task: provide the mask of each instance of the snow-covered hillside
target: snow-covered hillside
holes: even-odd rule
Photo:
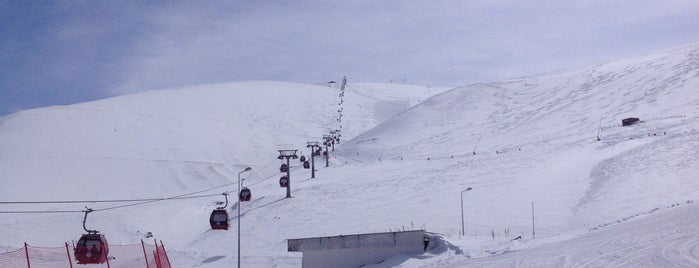
[[[249,183],[263,183],[270,192],[280,192],[278,187],[269,187],[278,177],[278,149],[300,149],[299,155],[307,155],[306,141],[318,141],[330,130],[339,128],[336,109],[343,107],[343,138],[352,138],[425,99],[449,89],[432,87],[391,84],[349,84],[344,98],[347,103],[338,106],[340,89],[334,87],[278,82],[255,81],[190,87],[141,93],[76,105],[52,107],[25,111],[0,118],[0,195],[3,201],[84,200],[161,198],[215,188],[200,194],[215,194],[234,189],[237,172],[250,165],[254,170],[246,175]],[[152,232],[178,250],[194,253],[209,251],[210,244],[199,250],[189,250],[187,244],[200,233],[208,230],[208,213],[223,196],[204,199],[163,202],[90,214],[88,225],[108,235],[111,243],[135,243],[147,232]],[[1,246],[13,247],[26,241],[36,245],[60,245],[65,241],[77,239],[82,230],[80,213],[30,215],[0,214]],[[125,203],[92,204],[4,205],[0,211],[35,210],[82,210],[86,205],[96,209],[111,208]],[[264,200],[264,195],[251,185],[256,201]],[[228,240],[236,234],[217,232]],[[234,186],[214,188],[232,182]],[[32,221],[31,229],[25,225]]]
[[[250,165],[254,170],[243,175],[254,199],[241,205],[242,263],[247,267],[300,267],[300,254],[286,252],[286,239],[295,238],[422,228],[442,235],[444,242],[417,259],[399,255],[375,267],[494,266],[625,266],[688,265],[699,263],[699,232],[691,224],[699,214],[698,202],[699,114],[699,45],[694,45],[572,71],[565,71],[453,89],[392,84],[349,84],[344,98],[343,139],[332,156],[329,169],[318,158],[316,180],[294,160],[292,167],[292,199],[284,199],[285,190],[279,187],[277,149],[301,149],[308,156],[305,141],[313,141],[337,127],[338,91],[335,87],[274,82],[247,82],[156,91],[76,105],[30,110],[0,118],[0,200],[29,201],[168,197],[208,189],[235,181],[238,172]],[[113,244],[134,243],[147,231],[166,242],[176,267],[231,267],[236,263],[237,231],[211,231],[207,216],[221,197],[173,200],[94,212],[87,225],[105,233]],[[0,214],[0,247],[18,247],[25,241],[37,245],[59,245],[81,234],[81,213],[23,215]],[[1,205],[0,210],[80,210],[86,205],[98,209],[121,204]],[[621,128],[622,118],[639,116],[641,123]],[[234,189],[230,186],[201,192],[208,195]],[[535,212],[536,238],[532,237],[532,206]],[[643,243],[637,247],[627,241],[637,236]],[[668,233],[642,235],[662,230]],[[619,258],[604,257],[619,253]]]
[[[484,211],[475,213],[477,223],[486,225],[498,218],[504,225],[515,215],[526,218],[530,213],[521,208],[519,215],[513,211],[501,214],[495,211],[510,209],[512,203],[528,203],[535,200],[541,207],[541,226],[565,230],[611,220],[649,208],[696,197],[699,182],[696,178],[699,142],[697,130],[699,110],[699,50],[697,44],[684,48],[577,70],[458,88],[435,97],[350,141],[337,153],[361,161],[375,161],[379,158],[394,160],[398,158],[417,160],[434,159],[460,166],[450,175],[448,169],[438,173],[440,177],[458,176],[470,185],[484,190],[468,194],[483,204],[478,206],[491,211],[491,216]],[[639,117],[642,123],[628,127],[621,127],[621,120],[627,117]],[[432,161],[429,165],[440,165]]]

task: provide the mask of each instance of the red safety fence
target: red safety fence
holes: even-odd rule
[[[0,253],[0,267],[12,267],[10,268],[19,267],[28,267],[27,260],[25,252],[25,248],[21,248],[16,250],[4,253]]]
[[[171,268],[170,264],[169,259],[165,250],[164,246],[161,240],[161,245],[157,245],[157,242],[155,248],[154,255],[156,266],[156,268]]]
[[[109,245],[109,252],[108,261],[102,264],[78,264],[73,254],[73,247],[66,243],[64,247],[37,247],[26,245],[22,248],[12,251],[0,253],[0,268],[59,268],[63,267],[70,268],[78,267],[93,268],[101,267],[114,268],[171,268],[170,262],[161,240],[158,246],[157,240],[153,246],[142,241],[140,244],[124,245]]]

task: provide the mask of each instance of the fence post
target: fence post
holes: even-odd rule
[[[30,261],[28,253],[28,246],[26,242],[24,243],[25,253],[25,254],[27,262],[27,267],[30,268],[31,268]]]
[[[167,262],[168,263],[168,267],[171,267],[171,262],[170,264],[169,258],[162,242],[162,240],[160,240],[161,246]]]
[[[66,250],[69,262],[70,268],[73,268],[72,261],[70,255],[69,247],[68,246],[67,242],[65,242]]]
[[[159,249],[157,241],[154,237],[155,248],[154,252],[153,252],[155,260],[156,266],[156,268],[162,268],[161,259],[160,255],[159,254]]]
[[[100,243],[100,246],[103,253],[106,254],[106,259],[107,267],[110,268],[111,268],[110,266],[109,259],[109,255],[108,255],[104,244],[102,243]]]
[[[161,268],[160,261],[160,259],[158,255],[158,247],[156,243],[156,247],[154,251],[153,251],[156,267],[157,268]]]
[[[141,238],[142,247],[147,268],[150,268],[148,263],[146,250],[145,249],[145,244],[143,240]]]

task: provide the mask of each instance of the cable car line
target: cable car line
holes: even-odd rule
[[[274,174],[273,174],[267,177],[253,183],[250,183],[249,186],[253,186],[265,181],[272,178],[277,176],[278,174],[276,173]]]
[[[156,200],[152,201],[147,201],[138,203],[123,205],[111,207],[96,209],[92,210],[96,212],[99,211],[103,211],[116,209],[121,208],[134,206],[157,202],[163,200]]]
[[[141,202],[138,203],[122,205],[110,207],[105,208],[93,209],[93,211],[103,211],[121,208],[134,206],[147,204],[150,203],[168,200],[172,200],[191,199],[202,198],[216,196],[220,195],[221,194],[208,194],[210,195],[189,196],[190,197],[178,196],[168,198],[154,199]]]
[[[197,194],[214,190],[235,184],[236,183],[228,183],[226,184],[217,186],[189,193],[177,195],[172,197],[160,198],[125,199],[99,200],[63,200],[41,201],[0,201],[0,205],[30,204],[69,204],[92,203],[115,203],[138,202],[143,202],[143,204],[150,202],[169,200],[210,197],[220,195],[218,194],[214,194],[189,197],[191,195]],[[276,160],[272,160],[264,166],[266,167],[273,163]],[[64,211],[67,212],[77,212],[75,211]],[[8,213],[16,213],[14,212],[5,212]],[[263,181],[269,178],[269,177],[262,180]],[[256,172],[251,175],[257,174]],[[94,210],[98,212],[98,209]],[[31,213],[33,211],[27,211]],[[225,192],[229,193],[230,191]]]
[[[103,200],[71,200],[49,201],[4,201],[0,202],[0,204],[4,205],[17,204],[65,204],[88,203],[114,203],[137,202],[144,202],[170,200],[184,199],[195,198],[200,198],[214,196],[219,194],[204,195],[187,197],[188,194],[171,197],[161,198],[130,199],[125,199]]]
[[[57,210],[53,211],[41,210],[36,210],[34,211],[0,211],[0,214],[39,214],[58,213],[84,213],[83,209],[79,211],[69,210]]]
[[[127,204],[109,207],[95,209],[91,210],[94,212],[110,210],[127,207],[142,205],[155,202],[171,200],[193,199],[217,196],[221,193],[204,195],[190,196],[192,195],[210,191],[235,184],[236,183],[228,183],[226,184],[189,193],[177,195],[172,197],[160,198],[123,199],[101,200],[63,200],[41,201],[0,201],[0,205],[39,204],[71,204],[94,203],[118,203],[139,202],[137,203]],[[32,214],[65,213],[85,213],[85,210],[24,210],[4,211],[0,210],[0,214]],[[255,185],[276,176],[276,173],[272,175],[250,184],[250,186]],[[270,165],[277,160],[271,160],[256,173],[250,174],[254,176]],[[223,194],[233,192],[231,191],[227,191]]]
[[[129,204],[116,206],[97,209],[93,209],[94,212],[101,211],[109,210],[126,207],[141,205],[160,201],[173,200],[192,199],[209,197],[221,195],[219,194],[208,194],[210,195],[186,196],[178,196],[165,198],[149,199],[142,199],[124,200],[121,202],[138,202],[140,203]],[[0,211],[1,214],[32,214],[55,213],[84,213],[84,210],[34,210],[24,210],[20,211]]]

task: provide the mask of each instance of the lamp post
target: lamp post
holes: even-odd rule
[[[241,183],[241,179],[240,177],[242,173],[246,172],[251,170],[251,167],[246,167],[244,170],[238,173],[238,206],[237,210],[238,220],[238,235],[237,240],[238,246],[238,250],[237,255],[238,253],[237,261],[238,266],[236,267],[240,268],[241,264],[240,254],[241,250],[240,233],[241,228],[240,221],[241,223],[240,212],[241,203],[240,199]]]
[[[464,192],[472,190],[471,186],[470,188],[469,186],[468,188],[462,191],[461,191],[460,195],[461,199],[461,218],[462,232],[462,236],[466,235],[465,234],[464,214],[463,201],[463,194]]]

